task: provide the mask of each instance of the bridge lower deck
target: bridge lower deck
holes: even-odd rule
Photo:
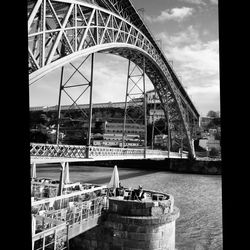
[[[30,156],[31,154],[31,163],[47,163],[70,162],[83,162],[100,161],[119,160],[142,159],[152,159],[181,158],[188,158],[188,152],[184,151],[182,152],[170,152],[161,150],[157,150],[130,148],[123,148],[101,147],[90,146],[88,147],[84,146],[72,145],[63,145],[49,144],[35,143],[31,143]]]
[[[30,161],[31,159],[31,163],[37,163],[35,164],[44,163],[51,163],[70,162],[89,162],[100,161],[119,160],[130,160],[137,159],[135,160],[152,159],[164,159],[168,158],[167,156],[155,155],[150,155],[145,157],[141,156],[100,156],[92,158],[81,158],[61,157],[51,157],[35,156],[31,156]],[[182,156],[178,153],[171,153],[170,159],[171,158],[176,159],[185,158],[187,159],[188,158],[186,154],[183,154]]]

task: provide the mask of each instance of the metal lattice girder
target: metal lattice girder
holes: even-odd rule
[[[198,124],[199,115],[190,99],[181,84],[173,69],[150,32],[137,12],[129,0],[117,1],[119,0],[92,1],[93,5],[87,1],[63,0],[30,0],[28,3],[28,32],[29,46],[28,50],[29,60],[30,84],[36,81],[49,72],[80,57],[97,52],[104,52],[117,54],[131,60],[142,68],[144,67],[137,61],[140,56],[145,56],[145,71],[151,82],[157,75],[157,80],[153,83],[162,103],[167,103],[167,93],[170,92],[173,100],[176,112],[179,116],[178,120],[183,124],[183,128],[187,141],[187,146],[190,152],[194,155],[192,144],[192,140],[191,127],[186,114],[188,110],[192,119],[193,123]]]
[[[154,144],[154,140],[155,142],[154,136],[155,138],[155,132],[161,135],[165,134],[167,129],[168,137],[168,155],[170,154],[171,146],[171,139],[170,120],[169,118],[170,114],[169,109],[170,105],[170,99],[168,95],[168,99],[164,106],[162,103],[158,104],[160,107],[164,112],[166,120],[165,122],[165,126],[161,129],[160,129],[156,126],[155,125],[155,118],[154,118],[156,110],[156,101],[158,101],[157,96],[156,98],[157,94],[155,90],[153,100],[153,107],[152,126],[152,133],[151,146],[153,150]]]
[[[145,150],[146,150],[147,144],[147,123],[146,106],[146,102],[145,79],[145,70],[142,69],[135,64],[131,63],[129,59],[128,66],[127,83],[126,88],[125,107],[124,114],[123,131],[122,142],[122,146],[123,148],[127,139],[126,126],[127,123],[132,123],[139,124],[143,125],[144,129],[143,144],[145,146]],[[137,106],[138,116],[136,117],[131,117],[129,114],[129,110],[128,105],[133,106],[133,110],[135,106],[136,108]],[[142,56],[141,60],[143,61],[144,59]],[[140,138],[141,140],[141,136],[140,134]]]
[[[68,159],[70,158],[85,159],[87,154],[87,146],[65,145],[49,144],[35,143],[31,143],[30,148],[30,155],[36,159],[48,159],[63,157]],[[89,146],[89,157],[96,159],[103,159],[112,157],[118,159],[122,159],[126,158],[131,159],[133,158],[142,159],[145,157],[145,149],[123,148],[105,147],[93,146]],[[171,158],[180,158],[180,154],[173,152],[169,152],[158,150],[151,150],[147,149],[146,155],[156,157],[160,156],[164,158],[170,157]]]
[[[91,128],[92,118],[92,98],[93,78],[93,74],[94,54],[89,55],[85,57],[82,61],[77,67],[70,61],[69,66],[73,71],[65,80],[64,71],[64,66],[62,67],[61,72],[61,78],[59,91],[58,110],[57,132],[56,135],[56,143],[59,144],[60,123],[61,117],[61,101],[62,93],[66,94],[66,95],[72,102],[68,109],[64,114],[65,118],[68,115],[70,118],[70,110],[77,108],[81,113],[82,121],[87,118],[89,122],[88,139],[88,146],[90,143]],[[89,99],[89,104],[90,112],[87,114],[78,104],[80,98],[85,99],[85,101]],[[90,69],[89,76],[81,69],[85,66],[85,70],[87,68],[85,64],[90,60],[90,66],[89,64]],[[69,90],[73,88],[74,89],[78,88],[77,96],[73,96]],[[76,73],[79,77],[80,75],[80,80],[78,79],[77,83],[78,84],[74,83],[74,78],[73,78]],[[86,94],[90,95],[86,99]]]
[[[86,157],[86,148],[85,146],[67,145],[48,144],[36,143],[31,143],[30,147],[30,154],[31,156],[48,157],[61,157],[78,158],[82,158]]]

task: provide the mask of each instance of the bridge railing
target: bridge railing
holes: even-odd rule
[[[59,244],[55,237],[57,237],[59,229],[64,232],[66,229],[66,234],[69,239],[95,226],[99,223],[104,210],[106,210],[108,205],[107,196],[107,189],[105,185],[104,186],[94,187],[85,190],[77,191],[70,193],[66,193],[60,196],[52,197],[45,199],[33,198],[31,203],[33,220],[36,222],[32,224],[33,235],[33,249],[42,250],[47,241],[48,235],[50,235],[50,244]],[[63,248],[55,248],[58,249],[65,249]]]
[[[67,230],[67,226],[65,222],[59,220],[48,218],[44,216],[41,216],[37,215],[32,217],[32,250],[54,249],[61,250],[66,250],[67,248],[68,237]]]
[[[31,197],[38,198],[36,199],[41,199],[50,197],[54,197],[57,196],[58,192],[59,186],[58,184],[49,184],[45,182],[41,183],[42,182],[31,181]]]
[[[90,149],[90,157],[105,157],[118,156],[116,157],[123,156],[143,156],[144,152],[144,149],[136,149],[122,148],[118,148],[100,147],[96,147],[90,146],[89,151]]]
[[[110,157],[119,158],[144,158],[144,149],[128,148],[99,147],[93,146],[89,146],[89,149],[85,146],[81,145],[64,145],[36,143],[30,143],[30,156],[49,157],[54,157],[77,158],[87,158],[87,150],[89,150],[89,158],[106,158]],[[146,149],[146,157],[150,157],[155,158],[155,157],[168,158],[168,151]],[[183,152],[182,154],[177,152],[170,152],[169,157],[172,158],[187,158],[188,152]]]
[[[147,155],[153,155],[166,156],[167,158],[168,154],[168,151],[157,150],[153,150],[147,149],[147,152],[146,150]]]
[[[32,156],[51,157],[59,157],[78,158],[85,158],[86,156],[86,146],[78,145],[63,145],[53,144],[35,143],[31,143],[30,146],[30,155]]]
[[[46,217],[54,219],[61,221],[65,221],[68,226],[68,233],[69,239],[93,227],[98,224],[98,220],[102,215],[106,207],[106,196],[101,196],[85,201],[74,202],[70,203],[68,207],[60,210],[52,211],[47,211],[45,215]]]
[[[106,187],[104,186],[99,186],[97,187],[93,186],[92,188],[79,191],[76,191],[72,193],[66,193],[60,196],[58,196],[40,199],[38,197],[34,197],[32,200],[32,214],[40,214],[47,211],[55,210],[59,210],[68,207],[70,202],[76,202],[83,201],[92,197],[98,197],[102,195],[102,192],[104,192]]]

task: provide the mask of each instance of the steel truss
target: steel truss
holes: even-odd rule
[[[152,133],[151,146],[152,150],[154,146],[154,142],[155,130],[157,130],[159,134],[164,134],[163,131],[164,129],[166,132],[166,126],[167,124],[168,142],[168,157],[169,157],[171,149],[171,137],[170,122],[169,115],[170,117],[169,108],[169,98],[166,104],[166,105],[165,109],[161,102],[160,105],[160,107],[164,112],[167,119],[165,122],[165,126],[163,130],[162,130],[155,126],[155,118],[154,118],[156,110],[156,101],[160,100],[155,96],[157,96],[157,92],[155,90],[154,94],[153,101],[153,109],[152,126]]]
[[[158,46],[156,41],[144,24],[141,18],[129,0],[118,1],[118,0],[93,1],[93,5],[88,1],[62,0],[32,0],[28,2],[28,33],[29,45],[28,49],[29,61],[30,85],[49,72],[61,66],[78,58],[98,51],[116,54],[129,59],[143,69],[143,66],[139,59],[142,55],[145,59],[145,72],[153,84],[163,105],[166,105],[169,101],[167,96],[171,92],[171,97],[176,114],[175,119],[179,121],[183,125],[186,147],[194,157],[194,150],[192,142],[193,135],[195,131],[194,127],[198,126],[199,115],[193,104],[181,84],[176,74],[161,50]]]
[[[81,112],[83,120],[88,120],[88,124],[87,147],[87,151],[88,153],[88,148],[90,144],[91,138],[92,116],[92,100],[93,82],[94,60],[94,54],[92,53],[85,58],[77,67],[71,62],[68,64],[75,70],[68,76],[67,80],[63,81],[64,73],[64,66],[62,66],[61,72],[61,76],[59,92],[58,109],[57,133],[56,134],[56,143],[59,144],[60,125],[61,115],[61,100],[63,91],[66,95],[72,102],[64,116],[66,116],[68,113],[70,117],[70,112],[71,108],[76,108]],[[89,111],[87,114],[78,104],[79,100],[86,94],[89,89]],[[89,76],[80,69],[84,66],[86,70],[87,66],[84,65],[89,62],[90,57],[90,65],[88,65],[90,68]],[[79,89],[77,98],[72,95],[68,90],[73,88],[77,88]],[[81,79],[81,83],[76,84],[71,81],[76,73]]]
[[[144,126],[144,139],[143,137],[144,142],[143,142],[145,150],[145,154],[146,154],[147,144],[147,116],[146,101],[145,78],[145,65],[143,69],[139,68],[136,64],[131,63],[129,59],[128,66],[127,83],[126,87],[125,104],[124,117],[123,130],[122,143],[122,147],[124,147],[126,140],[126,124],[129,120],[130,123],[138,123]],[[130,106],[134,106],[138,108],[140,112],[136,118],[129,116],[128,104],[130,101]],[[141,57],[141,59],[143,64],[143,66],[145,62],[145,58]]]
[[[78,145],[80,146],[72,145],[65,145],[49,144],[35,143],[31,143],[30,148],[30,155],[36,159],[44,159],[44,160],[48,159],[52,160],[56,158],[60,158],[60,162],[62,158],[67,159],[71,158],[72,159],[83,159],[87,158],[87,153],[86,146]],[[111,157],[115,159],[140,159],[145,158],[145,149],[125,148],[116,148],[93,146],[89,146],[89,153],[88,157],[95,159],[110,159]],[[147,149],[146,155],[152,157],[175,158],[180,158],[180,154],[175,152],[168,152],[160,150],[151,150]]]

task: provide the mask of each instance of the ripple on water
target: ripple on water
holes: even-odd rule
[[[151,189],[172,194],[174,196],[175,204],[180,210],[180,216],[176,222],[176,250],[222,250],[222,205],[221,182],[221,176],[184,174],[171,173],[159,171],[149,171],[120,168],[119,173],[120,179],[123,185],[129,187],[136,187],[140,184],[146,189]],[[110,180],[113,168],[101,167],[86,167],[70,166],[70,177],[72,181],[90,182],[95,179],[96,183],[105,184]],[[46,172],[45,168],[38,168],[37,175],[46,177],[59,178],[59,169],[54,169]]]

